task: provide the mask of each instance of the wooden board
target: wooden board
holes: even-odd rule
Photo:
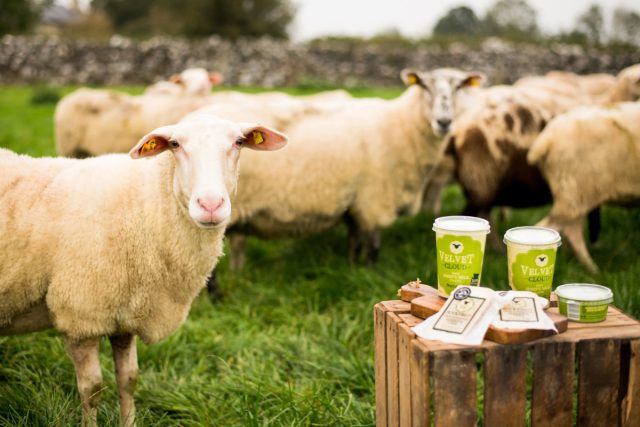
[[[471,350],[444,350],[446,351],[430,352],[433,365],[432,374],[433,379],[434,419],[436,427],[476,427],[476,372],[475,351]]]
[[[575,343],[568,341],[545,341],[534,344],[534,351],[532,405],[532,427],[571,427],[573,423],[572,416],[574,371],[575,367]]]
[[[407,324],[400,323],[398,333],[398,356],[399,364],[398,368],[399,404],[399,427],[411,427],[411,362],[409,364],[411,348],[411,340],[416,337]]]
[[[385,427],[388,425],[387,418],[387,405],[386,401],[387,397],[386,366],[387,366],[386,355],[386,312],[383,304],[376,304],[374,308],[374,343],[375,355],[374,359],[375,373],[376,420],[376,427]]]
[[[415,339],[411,341],[411,357],[410,362],[411,380],[411,403],[412,427],[422,427],[431,425],[431,413],[430,404],[431,400],[430,373],[430,366],[429,353],[422,343]]]
[[[487,350],[485,359],[484,378],[484,425],[489,426],[514,427],[525,427],[526,388],[527,368],[527,346],[513,346],[495,346]]]
[[[395,313],[386,312],[386,350],[387,372],[387,417],[389,426],[399,426],[399,369],[398,346],[398,331],[401,320]]]
[[[640,340],[633,340],[629,343],[628,366],[628,381],[626,393],[621,406],[621,426],[626,427],[636,426],[640,417]]]
[[[620,376],[620,348],[621,344],[619,340],[604,339],[606,340],[586,340],[579,343],[579,351],[580,369],[578,387],[578,412],[577,425],[582,427],[611,426],[619,426],[618,395]]]
[[[409,288],[411,292],[415,293],[419,292],[421,296],[412,298],[411,302],[411,313],[416,316],[424,319],[438,312],[444,304],[446,300],[442,298],[438,295],[436,290],[428,286],[423,285],[419,288],[414,288],[410,285],[406,285],[402,288]],[[552,331],[546,330],[522,329],[501,329],[490,326],[485,338],[492,341],[503,344],[513,344],[524,343],[556,334]],[[559,334],[565,332],[568,326],[568,321],[565,317],[554,311],[548,311],[547,313],[554,322]],[[409,296],[409,290],[404,294]]]

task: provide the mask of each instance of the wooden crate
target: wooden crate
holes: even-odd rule
[[[409,329],[423,320],[410,314],[410,303],[399,301],[384,301],[374,307],[375,336],[376,426],[453,426],[460,427],[482,425],[489,427],[526,426],[526,412],[530,413],[531,426],[640,426],[640,323],[611,306],[605,322],[590,324],[570,323],[566,333],[518,345],[502,345],[487,341],[476,347],[454,345],[417,338]],[[482,396],[482,402],[477,402],[477,395]]]

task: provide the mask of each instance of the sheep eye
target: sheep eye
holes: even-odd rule
[[[169,143],[170,147],[175,149],[176,148],[177,148],[181,145],[175,140],[170,140]]]
[[[246,141],[246,137],[242,136],[237,139],[236,138],[235,144],[238,146],[242,146]]]

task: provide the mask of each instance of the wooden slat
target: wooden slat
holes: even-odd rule
[[[404,313],[406,314],[398,314],[398,315],[404,324],[408,325],[409,327],[413,327],[424,321],[424,319],[419,318],[408,313]]]
[[[615,426],[619,425],[618,393],[620,381],[620,350],[621,344],[619,340],[606,340],[587,340],[579,343],[579,357],[580,363],[579,370],[578,397],[578,416],[577,425],[582,427],[599,426]]]
[[[395,313],[387,312],[386,315],[386,357],[387,379],[387,417],[389,426],[399,426],[399,370],[398,347],[398,330],[401,320]]]
[[[412,427],[429,427],[431,424],[430,401],[430,365],[429,354],[426,348],[417,339],[411,340],[411,357],[410,362],[411,380],[411,403]]]
[[[527,347],[523,346],[509,345],[511,346],[496,346],[490,349],[486,353],[484,375],[484,422],[485,426],[520,427],[525,425],[526,382],[527,370]]]
[[[410,303],[398,300],[392,300],[388,301],[384,301],[379,303],[384,307],[386,311],[397,313],[406,313],[410,312]]]
[[[374,308],[374,349],[375,383],[376,405],[376,427],[384,427],[388,426],[387,413],[387,390],[386,367],[386,312],[385,307],[381,304],[376,304]]]
[[[572,410],[573,386],[575,363],[575,343],[568,341],[554,341],[550,339],[542,342],[537,342],[534,347],[534,371],[532,401],[532,427],[572,427]]]
[[[399,423],[400,427],[411,427],[411,366],[410,361],[411,351],[410,349],[411,341],[415,336],[408,325],[401,323],[399,328],[398,339],[398,356],[399,364],[398,368],[399,386]]]
[[[447,427],[452,426],[463,427],[476,425],[476,375],[475,352],[471,350],[446,350],[431,353],[433,367],[432,371],[434,392],[434,418],[436,427]]]
[[[640,340],[634,340],[630,342],[630,349],[628,369],[628,384],[625,397],[622,402],[621,415],[621,426],[627,427],[637,426],[640,419]]]

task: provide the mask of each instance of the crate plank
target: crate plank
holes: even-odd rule
[[[628,384],[625,397],[622,402],[621,415],[621,425],[624,427],[636,426],[640,418],[640,340],[633,340],[629,343],[630,349],[628,371]]]
[[[376,406],[376,427],[385,427],[388,425],[387,418],[387,391],[386,368],[387,364],[386,357],[386,308],[381,304],[374,305],[374,350],[375,384]]]
[[[430,394],[431,392],[429,379],[430,377],[430,363],[428,350],[419,341],[415,339],[411,341],[411,357],[410,362],[411,380],[411,403],[412,427],[430,427],[431,423],[431,412],[430,408],[431,398]]]
[[[572,406],[575,359],[575,343],[568,341],[555,341],[549,340],[544,342],[538,341],[534,347],[532,407],[532,427],[569,427],[573,426],[572,417]]]
[[[413,327],[424,321],[424,319],[420,318],[408,313],[402,313],[397,315],[400,317],[404,324],[408,325],[409,327]]]
[[[463,427],[476,425],[476,375],[475,352],[471,350],[445,350],[431,353],[433,367],[432,371],[434,394],[434,419],[436,427],[445,427],[452,426]]]
[[[599,426],[614,426],[619,425],[618,396],[620,381],[620,352],[621,344],[619,340],[604,339],[583,341],[579,343],[579,359],[580,367],[578,387],[578,415],[577,424],[582,427]]]
[[[526,387],[527,367],[527,347],[514,345],[510,346],[494,346],[486,352],[484,375],[484,423],[488,426],[515,427],[523,427],[525,422]]]
[[[411,364],[409,363],[410,357],[410,344],[415,335],[407,324],[400,323],[398,333],[398,362],[399,406],[399,423],[400,427],[411,427]]]
[[[387,417],[389,426],[399,426],[399,378],[398,339],[398,333],[399,325],[401,321],[397,314],[390,312],[386,312],[386,344],[387,366]]]

